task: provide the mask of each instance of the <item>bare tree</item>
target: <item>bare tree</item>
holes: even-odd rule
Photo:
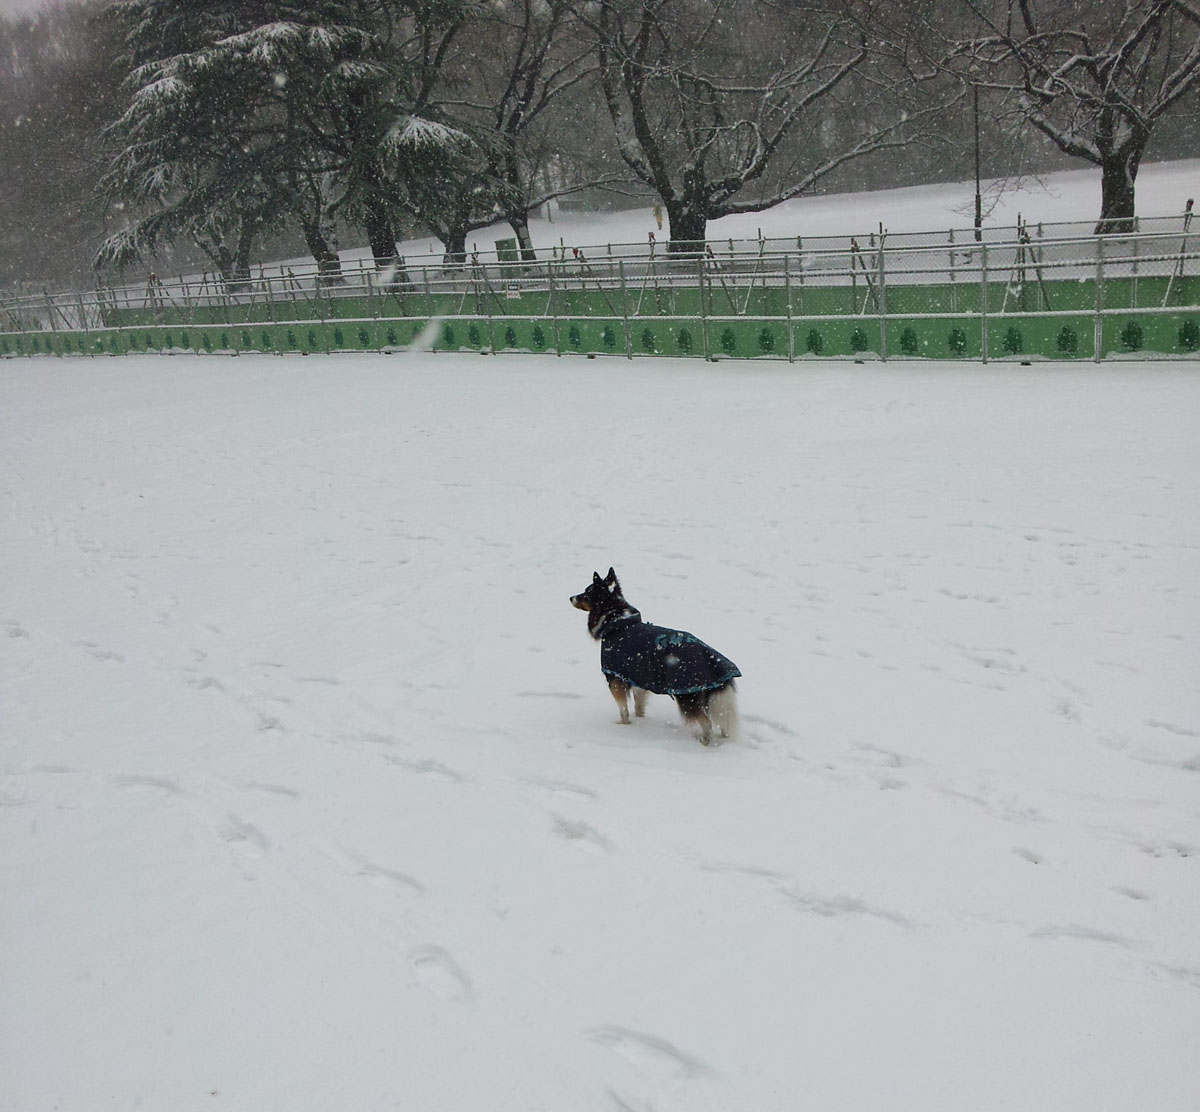
[[[949,47],[949,64],[968,80],[1008,99],[1032,126],[1052,140],[1063,152],[1101,167],[1103,196],[1096,233],[1132,231],[1135,214],[1135,184],[1139,166],[1156,125],[1200,86],[1200,7],[1192,0],[1094,0],[1084,3],[1055,0],[959,0],[975,22],[978,33]]]
[[[470,151],[460,150],[456,161],[416,187],[416,211],[445,240],[448,260],[455,261],[464,256],[466,233],[502,219],[514,228],[523,260],[535,259],[529,228],[529,214],[549,199],[593,183],[550,184],[546,169],[558,141],[546,142],[550,134],[558,137],[572,125],[562,111],[569,95],[590,79],[596,68],[589,42],[579,36],[578,4],[571,0],[493,0],[464,27],[457,54],[444,73],[447,90],[438,108],[474,139]],[[488,65],[478,64],[486,53]]]
[[[805,165],[781,180],[768,178],[773,160],[798,123],[835,107],[837,95],[853,74],[864,73],[876,61],[861,19],[853,18],[850,3],[827,7],[756,0],[598,0],[592,18],[602,89],[623,159],[631,172],[661,198],[670,222],[671,251],[692,250],[704,239],[708,220],[735,213],[759,211],[812,190],[822,178],[854,158],[903,143],[918,114],[907,112],[894,86],[887,98],[878,98],[871,124],[834,149],[812,150]],[[859,87],[863,95],[880,89],[868,83]],[[907,87],[917,84],[917,74],[907,73]]]

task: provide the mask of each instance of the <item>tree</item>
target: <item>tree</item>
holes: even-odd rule
[[[523,260],[535,259],[528,224],[530,212],[551,198],[581,187],[581,183],[549,185],[546,160],[558,142],[545,143],[548,131],[571,127],[561,111],[568,94],[596,72],[590,41],[581,40],[580,5],[570,0],[496,0],[469,29],[471,38],[458,63],[471,65],[478,49],[489,48],[496,64],[483,67],[472,65],[472,77],[462,82],[467,96],[448,105],[476,138],[481,157],[478,179],[491,185],[496,212],[514,228]]]
[[[1058,0],[963,0],[979,31],[967,40],[950,45],[948,63],[971,82],[1010,99],[1025,119],[1067,154],[1100,166],[1102,181],[1101,211],[1095,232],[1128,232],[1134,228],[1136,174],[1156,125],[1200,86],[1200,7],[1192,0],[1096,0],[1083,4]]]
[[[906,113],[892,87],[890,98],[878,97],[872,123],[840,147],[813,153],[801,171],[782,180],[768,177],[772,162],[799,122],[819,112],[835,109],[838,90],[874,58],[865,34],[846,3],[831,9],[758,0],[598,0],[591,16],[602,88],[623,160],[635,177],[660,196],[670,221],[671,251],[692,250],[705,238],[707,220],[735,213],[760,211],[812,189],[823,177],[850,160],[898,144],[920,113]]]
[[[529,229],[529,213],[550,199],[581,187],[579,183],[549,182],[548,163],[556,153],[568,124],[562,110],[567,96],[596,70],[589,45],[577,37],[577,5],[571,0],[495,0],[474,10],[463,26],[454,51],[446,55],[429,111],[454,125],[469,140],[426,155],[422,173],[408,179],[406,203],[418,221],[443,239],[448,264],[465,260],[467,234],[505,219],[514,229],[523,259],[535,259]],[[490,64],[479,65],[485,55]]]
[[[422,116],[440,62],[467,8],[455,0],[260,0],[117,0],[112,12],[126,26],[134,68],[130,106],[110,133],[116,147],[108,180],[115,194],[138,204],[144,215],[108,242],[105,258],[118,262],[139,255],[158,242],[186,232],[228,259],[226,237],[233,234],[241,250],[249,234],[261,232],[286,215],[296,219],[325,274],[336,274],[336,255],[328,246],[327,227],[338,214],[363,227],[379,267],[391,267],[395,256],[395,222],[403,201],[405,177],[420,172],[421,155],[455,141],[453,130]]]
[[[273,132],[258,125],[265,99],[252,67],[239,59],[222,58],[215,65],[210,46],[240,26],[240,13],[229,3],[184,2],[164,12],[162,0],[125,0],[110,11],[128,31],[131,97],[125,113],[107,130],[115,150],[103,184],[113,198],[133,207],[137,216],[101,245],[97,265],[122,267],[186,236],[202,247],[229,286],[247,281],[253,240],[282,208],[273,157],[278,149]]]

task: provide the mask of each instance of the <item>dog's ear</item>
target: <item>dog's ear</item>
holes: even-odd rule
[[[610,566],[604,585],[613,593],[620,593],[620,588],[614,568]]]
[[[607,584],[617,584],[617,577],[614,568],[610,565],[605,582]]]
[[[598,573],[598,572],[593,571],[593,585],[599,587],[603,587],[604,583]]]

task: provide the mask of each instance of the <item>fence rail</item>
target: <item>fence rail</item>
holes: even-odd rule
[[[775,240],[709,242],[692,251],[667,251],[652,242],[624,252],[611,247],[557,248],[539,261],[498,261],[474,255],[457,265],[411,257],[381,271],[373,266],[346,267],[336,279],[293,266],[227,285],[202,277],[0,301],[0,355],[114,354],[133,351],[295,352],[389,350],[420,344],[440,350],[531,351],[800,359],[805,357],[1007,359],[1099,359],[1125,355],[1195,356],[1200,350],[1200,240],[1187,219],[1170,230],[1123,236],[1049,237],[1023,226],[1017,238],[1004,241],[933,242],[914,236],[828,237],[780,248]]]

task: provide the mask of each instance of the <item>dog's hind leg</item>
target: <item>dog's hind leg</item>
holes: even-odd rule
[[[709,692],[705,708],[709,717],[722,737],[737,740],[740,736],[740,728],[736,697],[736,688],[731,681],[721,687]]]
[[[712,721],[706,709],[708,692],[697,692],[676,695],[675,699],[684,722],[690,727],[699,731],[699,740],[706,746],[710,744],[712,739]]]
[[[633,687],[634,715],[639,718],[645,716],[645,709],[648,692],[644,689]]]
[[[619,708],[621,724],[630,724],[630,719],[628,707],[628,696],[631,686],[625,681],[613,676],[608,676],[608,687]]]

